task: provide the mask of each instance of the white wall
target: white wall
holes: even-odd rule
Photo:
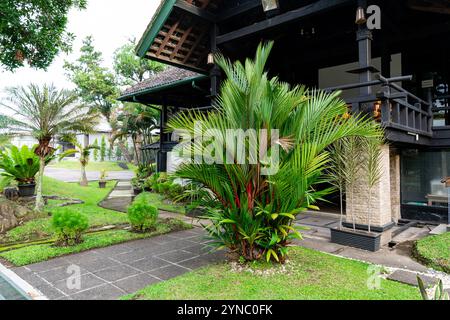
[[[346,72],[352,70],[358,68],[358,62],[352,63],[336,66],[325,68],[319,70],[319,87],[322,88],[332,87],[341,85],[357,83],[359,82],[359,75]],[[401,64],[401,54],[399,53],[391,56],[391,75],[383,75],[386,77],[392,77],[401,76]],[[349,90],[344,90],[342,96],[344,99],[357,96],[359,93],[359,89],[351,89]],[[372,61],[373,66],[379,70],[381,70],[381,58],[374,58]],[[380,87],[373,87],[374,92],[378,91]]]

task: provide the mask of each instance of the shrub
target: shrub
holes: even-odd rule
[[[167,197],[172,200],[176,200],[177,199],[183,194],[185,190],[184,187],[179,184],[175,183],[171,184],[167,192]]]
[[[128,208],[127,212],[128,214],[128,218],[132,227],[136,231],[143,232],[147,231],[151,229],[155,226],[159,213],[157,208],[149,204],[146,199],[146,195],[145,193],[136,197],[132,204]]]
[[[56,245],[61,246],[72,246],[78,244],[80,244],[82,241],[82,233],[88,229],[89,225],[87,217],[78,212],[68,208],[61,208],[53,213],[51,223],[55,233],[57,237]]]
[[[39,158],[34,151],[36,146],[31,149],[26,146],[19,148],[15,146],[10,147],[12,148],[5,148],[5,151],[0,151],[0,169],[4,169],[0,174],[0,175],[5,177],[14,179],[20,184],[24,184],[35,183],[35,177],[39,170]]]

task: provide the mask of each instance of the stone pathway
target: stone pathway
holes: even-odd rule
[[[119,181],[107,198],[102,201],[99,205],[104,208],[121,212],[126,212],[127,207],[132,201],[134,195],[130,181]]]
[[[11,269],[18,275],[50,299],[78,300],[117,299],[127,294],[133,293],[151,284],[172,278],[211,263],[223,261],[225,257],[223,252],[212,252],[204,237],[204,231],[198,227],[193,229],[177,232],[148,239],[135,241],[53,259],[48,261]],[[80,287],[73,286],[77,282],[72,280],[73,270],[79,269],[80,273]]]

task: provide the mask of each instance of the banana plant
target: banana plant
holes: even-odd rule
[[[88,181],[86,173],[86,167],[89,163],[90,155],[92,150],[98,150],[101,148],[97,145],[89,145],[85,146],[78,142],[75,136],[67,135],[61,139],[74,145],[75,147],[74,149],[70,149],[66,151],[59,155],[59,161],[71,155],[78,154],[80,155],[79,160],[81,169],[80,186],[88,186]]]

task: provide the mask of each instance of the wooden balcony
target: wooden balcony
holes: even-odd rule
[[[324,89],[328,91],[345,90],[367,87],[380,87],[382,89],[371,95],[361,96],[345,100],[348,104],[353,114],[360,113],[369,115],[373,117],[375,121],[379,121],[386,130],[387,141],[420,145],[430,145],[433,136],[432,123],[432,113],[430,104],[399,86],[396,82],[406,81],[411,80],[412,76],[406,76],[391,78],[385,78],[378,75],[378,79],[369,82],[345,85]]]

